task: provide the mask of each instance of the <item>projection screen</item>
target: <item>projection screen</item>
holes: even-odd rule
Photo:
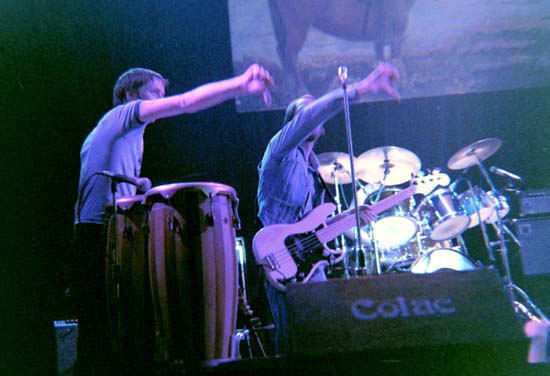
[[[399,68],[402,78],[399,88],[403,98],[425,97],[548,86],[550,82],[550,2],[545,0],[248,0],[228,0],[234,73],[241,73],[252,62],[261,63],[271,71],[276,81],[272,109],[282,108],[299,95],[310,93],[316,96],[341,85],[337,74],[339,65],[347,67],[350,82],[364,78],[380,61],[389,61]],[[248,97],[237,100],[237,110],[241,112],[267,109],[259,98]],[[376,97],[369,101],[384,100]]]

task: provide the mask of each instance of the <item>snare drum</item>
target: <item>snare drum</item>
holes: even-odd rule
[[[176,360],[194,364],[201,361],[229,357],[231,338],[235,331],[238,301],[237,261],[236,252],[236,229],[239,225],[237,210],[238,200],[235,190],[230,186],[210,182],[169,184],[152,188],[145,194],[145,202],[151,206],[149,218],[149,257],[152,300],[156,326],[155,341],[155,358],[161,361]]]
[[[468,226],[470,218],[460,204],[459,199],[453,191],[447,188],[439,188],[428,195],[423,199],[415,210],[415,215],[429,230],[429,237],[433,240],[437,241],[449,239],[460,235]]]
[[[490,198],[489,194],[484,191],[479,187],[473,185],[472,189],[466,191],[458,195],[458,197],[460,204],[464,209],[466,213],[470,218],[468,229],[479,225],[480,221],[483,222],[489,218],[493,211],[493,203]]]
[[[449,269],[457,271],[464,271],[477,269],[475,263],[468,257],[462,253],[454,249],[448,248],[440,248],[438,249],[434,249],[420,257],[410,266],[410,271],[417,274],[432,273],[441,270]]]
[[[418,228],[416,219],[412,213],[415,203],[413,197],[402,201],[396,205],[378,215],[376,221],[371,223],[374,239],[378,247],[386,250],[395,248],[405,244],[414,236]],[[393,188],[385,188],[380,195],[378,191],[371,193],[366,200],[366,204],[373,204],[381,200],[389,197],[400,192],[400,189],[392,187]]]
[[[149,285],[146,272],[147,258],[147,244],[144,226],[147,215],[147,211],[143,201],[145,196],[140,195],[129,197],[124,197],[117,199],[117,219],[115,228],[114,206],[107,208],[106,212],[111,214],[108,225],[108,253],[106,273],[107,299],[114,335],[120,349],[121,362],[128,371],[146,369],[152,360],[150,345],[153,339],[154,327],[149,302]]]

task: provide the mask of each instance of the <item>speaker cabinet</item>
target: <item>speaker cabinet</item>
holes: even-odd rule
[[[550,274],[550,217],[542,218],[520,219],[514,221],[517,237],[521,243],[520,252],[523,274],[527,276],[532,275]]]
[[[412,274],[404,273],[361,277],[289,286],[288,293],[292,342],[295,353],[311,355],[347,351],[394,349],[409,347],[481,343],[519,343],[525,352],[528,346],[518,319],[496,271],[483,269],[459,272],[447,270],[429,274]]]

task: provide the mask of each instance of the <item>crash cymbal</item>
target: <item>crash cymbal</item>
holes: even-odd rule
[[[317,155],[320,164],[318,171],[323,179],[327,183],[334,184],[338,181],[338,184],[347,184],[351,183],[351,172],[349,154],[338,152],[328,152]]]
[[[374,184],[381,183],[387,186],[402,184],[408,181],[420,171],[421,167],[420,159],[412,152],[406,149],[394,146],[385,146],[366,151],[356,159],[356,164],[357,176],[368,183]]]
[[[463,148],[454,154],[449,160],[447,164],[447,167],[452,170],[461,170],[479,164],[479,161],[485,160],[491,156],[500,148],[502,141],[497,138],[486,138],[473,143]]]

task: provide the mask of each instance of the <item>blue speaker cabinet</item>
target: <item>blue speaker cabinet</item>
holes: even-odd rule
[[[514,221],[516,235],[521,244],[520,252],[523,273],[527,276],[534,275],[550,274],[550,217],[541,218],[519,219]]]

